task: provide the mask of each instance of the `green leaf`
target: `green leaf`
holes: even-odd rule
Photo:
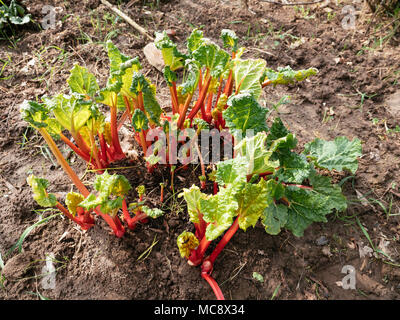
[[[264,132],[258,132],[255,136],[246,138],[241,140],[234,148],[236,157],[244,157],[247,164],[245,173],[248,175],[261,174],[267,172],[274,172],[275,168],[279,166],[279,161],[270,161],[270,158],[273,153],[274,149],[268,148],[266,144],[267,138],[267,134]]]
[[[78,205],[88,210],[92,209],[100,205],[100,208],[102,212],[110,215],[114,217],[122,206],[123,198],[128,192],[132,188],[128,180],[124,176],[120,175],[109,175],[106,170],[102,175],[98,175],[94,183],[94,187],[98,192],[98,196],[91,194],[83,201]]]
[[[236,34],[233,30],[228,29],[225,29],[221,30],[221,39],[223,40],[224,48],[232,48],[230,49],[234,52],[237,52],[238,48],[238,38]]]
[[[186,67],[187,76],[185,80],[181,85],[182,89],[182,90],[181,94],[184,95],[189,94],[193,94],[198,85],[200,73],[200,70],[197,64],[192,60],[187,60],[186,62],[185,69]]]
[[[217,163],[217,170],[215,174],[215,180],[219,186],[224,186],[230,184],[234,184],[240,187],[240,185],[246,182],[246,176],[247,172],[248,162],[246,158],[240,155],[239,155],[234,158]]]
[[[272,195],[270,190],[272,183],[269,184],[263,179],[257,184],[246,183],[241,191],[236,196],[238,203],[239,226],[242,230],[246,231],[248,227],[252,226],[254,227],[260,217],[263,215],[265,208],[269,206],[273,201]]]
[[[199,215],[201,215],[200,204],[200,199],[206,199],[207,197],[206,195],[202,193],[198,187],[194,185],[193,184],[190,189],[184,188],[182,193],[179,194],[179,197],[184,197],[185,200],[187,205],[187,209],[189,216],[190,221],[194,223],[199,223],[200,221]]]
[[[141,132],[142,130],[146,130],[149,128],[148,125],[148,120],[144,112],[143,113],[140,109],[136,109],[132,117],[132,124],[136,132]]]
[[[199,244],[199,240],[197,238],[194,234],[190,232],[185,231],[177,237],[177,246],[178,246],[181,257],[189,258],[191,254],[192,251],[197,248]]]
[[[49,110],[51,110],[59,124],[64,128],[71,132],[73,128],[75,132],[80,130],[87,122],[92,115],[91,104],[83,104],[80,95],[71,94],[71,95],[60,94],[53,97],[44,97],[43,100],[47,106]]]
[[[165,81],[169,87],[170,87],[174,84],[172,83],[177,81],[177,74],[171,70],[169,66],[165,66],[163,72]]]
[[[67,206],[70,213],[75,216],[77,213],[77,208],[81,202],[85,200],[84,196],[78,193],[73,192],[69,192],[66,196],[65,203]]]
[[[141,206],[141,210],[149,217],[155,219],[162,216],[164,213],[163,211],[157,208],[154,208],[152,209],[146,206]]]
[[[169,67],[173,71],[183,67],[185,58],[177,49],[176,46],[170,39],[165,31],[161,33],[157,32],[155,34],[155,42],[154,40],[155,45],[162,53],[163,58],[165,65]]]
[[[228,53],[221,49],[215,44],[208,41],[203,43],[202,45],[193,52],[193,57],[200,65],[200,67],[205,67],[209,69],[212,77],[218,79],[224,71],[230,59],[230,57]]]
[[[138,58],[132,58],[121,53],[119,49],[109,40],[106,45],[110,62],[110,75],[107,84],[107,90],[119,93],[124,96],[133,96],[130,90],[133,76],[135,72],[138,72],[142,67],[140,63]]]
[[[305,145],[305,149],[303,153],[310,159],[312,160],[317,167],[330,170],[334,169],[338,171],[348,170],[354,174],[358,168],[358,159],[356,158],[362,156],[362,150],[361,141],[356,138],[350,141],[345,137],[338,137],[333,141],[325,141],[318,138],[311,142]]]
[[[27,178],[27,182],[30,186],[31,187],[34,194],[33,197],[34,199],[40,206],[45,207],[55,207],[57,203],[56,195],[52,194],[48,194],[46,190],[48,186],[49,185],[48,180],[40,178],[37,177],[32,174]]]
[[[229,98],[227,103],[228,107],[222,114],[231,133],[236,136],[240,136],[244,137],[246,134],[246,130],[254,129],[254,135],[259,132],[268,131],[268,128],[266,122],[266,115],[269,109],[261,107],[254,97],[249,93],[241,93],[243,94],[234,95]]]
[[[265,230],[268,234],[275,235],[279,234],[281,230],[287,223],[288,209],[285,205],[272,203],[264,210],[262,222],[265,228]]]
[[[280,168],[276,174],[279,180],[289,183],[302,183],[309,175],[311,171],[310,165],[307,161],[305,156],[292,152],[288,152],[283,154],[279,157],[280,161]]]
[[[281,138],[288,137],[284,144],[282,139],[277,147],[278,150],[283,151],[281,150],[289,151],[295,148],[297,144],[297,139],[290,132],[285,126],[280,118],[275,118],[267,138],[267,145],[270,146],[277,140]]]
[[[76,64],[75,64],[73,68],[70,72],[70,76],[67,81],[72,92],[76,92],[77,93],[86,95],[90,97],[94,97],[99,88],[97,81],[95,77],[92,73],[89,73],[87,69]]]
[[[157,125],[159,124],[161,113],[162,115],[162,110],[155,96],[155,90],[147,78],[145,78],[141,73],[137,72],[133,76],[130,90],[136,95],[141,91],[143,95],[143,103],[147,118],[153,123]]]
[[[310,184],[313,188],[312,190],[300,188],[295,186],[287,186],[285,189],[285,196],[288,200],[290,204],[288,208],[288,220],[285,227],[294,233],[293,234],[298,237],[303,236],[305,230],[312,222],[327,222],[326,215],[335,209],[339,211],[344,211],[347,207],[346,199],[342,193],[341,188],[337,185],[331,183],[331,178],[319,175],[314,170],[309,177]]]
[[[264,81],[270,80],[274,86],[279,85],[277,84],[285,85],[294,83],[296,81],[302,81],[309,77],[317,74],[318,70],[315,68],[311,68],[304,70],[294,70],[289,66],[284,67],[279,67],[277,71],[267,68],[264,73]]]
[[[96,102],[104,104],[110,107],[115,107],[119,110],[122,110],[126,108],[125,103],[122,95],[114,91],[113,91],[106,88],[105,89],[101,89],[99,92],[99,96],[96,98]]]
[[[189,37],[188,36],[187,43],[187,48],[190,53],[192,53],[196,50],[204,43],[203,36],[203,32],[200,30],[196,28],[197,29],[194,29]]]
[[[233,222],[233,218],[237,215],[238,204],[235,197],[236,191],[231,185],[226,186],[228,187],[220,188],[219,192],[215,195],[209,196],[205,199],[201,198],[200,201],[200,210],[203,214],[203,218],[205,221],[211,223],[207,226],[206,233],[206,237],[209,241],[213,240],[217,238],[221,235],[231,226]]]
[[[262,76],[266,65],[266,61],[262,59],[250,59],[246,60],[236,59],[234,61],[233,73],[235,82],[235,89],[239,88],[239,92],[247,92],[251,94],[257,101],[261,95],[262,89],[260,79]]]
[[[35,128],[43,128],[47,127],[47,125],[46,121],[48,118],[48,113],[49,111],[44,104],[31,101],[24,100],[20,108],[21,115],[23,119]]]

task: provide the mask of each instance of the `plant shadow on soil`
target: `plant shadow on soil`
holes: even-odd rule
[[[256,1],[248,1],[254,15],[242,9],[239,2],[201,0],[195,2],[180,0],[178,5],[163,0],[158,6],[137,4],[126,9],[126,13],[151,32],[170,28],[176,31],[176,42],[181,45],[193,26],[202,27],[206,36],[217,41],[222,28],[234,29],[248,49],[245,56],[265,58],[272,68],[289,65],[296,69],[316,67],[320,73],[309,81],[284,88],[266,88],[263,98],[268,104],[275,103],[284,95],[291,95],[291,102],[279,109],[279,115],[299,140],[299,148],[315,137],[330,139],[340,135],[363,140],[363,156],[354,179],[348,179],[344,185],[344,193],[352,203],[345,213],[330,216],[327,224],[314,224],[306,230],[304,237],[298,239],[285,230],[277,236],[267,235],[260,224],[246,232],[238,232],[216,262],[213,274],[227,299],[270,299],[279,286],[275,299],[400,299],[400,269],[382,262],[382,256],[360,258],[359,248],[370,244],[355,221],[356,215],[365,227],[375,246],[381,245],[397,264],[400,260],[399,229],[399,216],[387,217],[377,203],[360,201],[355,190],[369,198],[378,199],[388,208],[391,200],[392,213],[400,212],[400,200],[396,195],[400,181],[399,161],[400,155],[399,133],[389,133],[382,124],[372,125],[372,119],[386,120],[386,126],[393,128],[400,123],[390,112],[384,101],[400,89],[395,71],[400,70],[399,47],[389,43],[382,49],[367,51],[362,43],[369,38],[362,32],[352,32],[342,29],[339,13],[330,20],[323,8],[313,8],[314,18],[306,20],[290,7],[280,7]],[[193,227],[188,220],[183,200],[166,190],[164,207],[159,200],[159,183],[170,179],[168,168],[158,168],[151,174],[146,172],[142,161],[117,163],[116,167],[130,167],[117,171],[127,176],[134,188],[141,184],[146,185],[148,206],[165,209],[165,216],[138,227],[134,232],[128,231],[122,239],[115,238],[101,219],[89,232],[83,232],[59,216],[32,231],[23,244],[23,252],[4,257],[26,228],[37,221],[39,208],[34,202],[25,179],[29,170],[50,180],[51,191],[62,194],[70,190],[69,178],[47,157],[43,142],[20,118],[18,106],[22,101],[65,90],[68,72],[76,62],[86,66],[104,83],[108,74],[107,54],[101,44],[112,31],[114,43],[126,54],[140,58],[147,76],[157,85],[160,102],[169,96],[161,74],[147,63],[142,52],[146,40],[140,37],[122,20],[116,21],[109,11],[96,0],[82,2],[54,0],[48,3],[60,8],[63,19],[54,30],[23,30],[16,49],[10,49],[6,42],[1,43],[0,60],[11,59],[2,76],[7,79],[0,81],[0,196],[0,251],[6,263],[0,281],[0,299],[38,299],[38,294],[53,299],[213,299],[212,291],[200,276],[200,270],[189,266],[179,254],[175,239],[184,230],[192,231]],[[56,257],[57,276],[55,290],[44,290],[41,285],[43,261],[50,252]],[[198,183],[199,169],[192,167],[177,172],[175,180],[176,194],[182,188]],[[337,284],[346,275],[341,272],[343,265],[353,265],[357,273],[357,290],[345,290]],[[93,181],[94,173],[85,171],[84,164],[63,150],[70,158],[73,168],[88,182]],[[42,19],[41,6],[32,0],[24,1],[35,19]],[[341,182],[349,174],[333,174],[334,181]],[[264,282],[256,281],[252,275],[256,271],[264,277]],[[330,3],[331,12],[341,12],[341,6]],[[36,64],[24,68],[33,58]],[[137,201],[133,190],[129,200]],[[207,190],[211,194],[212,184],[208,181]]]

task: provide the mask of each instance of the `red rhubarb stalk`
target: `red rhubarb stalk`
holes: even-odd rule
[[[231,239],[238,229],[239,227],[239,216],[238,216],[233,224],[225,234],[212,253],[208,259],[211,263],[213,265],[216,259],[221,252]]]
[[[201,275],[208,283],[211,287],[218,301],[219,300],[225,300],[225,299],[221,290],[214,278],[213,278],[208,274],[204,272],[202,272]]]

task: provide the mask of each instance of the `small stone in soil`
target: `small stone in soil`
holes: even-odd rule
[[[319,237],[316,241],[316,244],[319,246],[323,246],[329,243],[329,240],[324,236]]]

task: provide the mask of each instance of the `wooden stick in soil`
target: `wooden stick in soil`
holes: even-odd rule
[[[110,3],[106,0],[100,0],[102,4],[106,5],[107,7],[115,13],[122,18],[128,23],[141,34],[148,38],[149,40],[154,41],[154,38],[150,36],[147,32],[147,30],[142,27],[135,22],[128,16]]]

